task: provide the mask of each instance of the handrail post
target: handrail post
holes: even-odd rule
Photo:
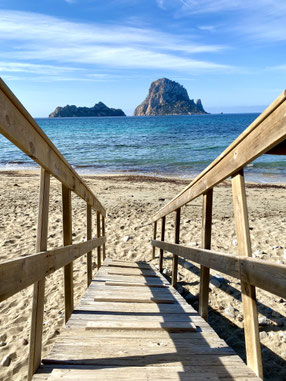
[[[165,228],[166,216],[163,216],[161,219],[161,241],[164,241],[165,237]],[[162,272],[163,270],[163,249],[160,249],[159,260],[159,271]]]
[[[258,377],[263,378],[263,374],[260,344],[256,298],[255,291],[255,287],[245,282],[241,281],[241,288],[244,322],[244,327],[247,363],[254,371]],[[244,256],[251,257],[252,255],[249,227],[247,204],[243,169],[242,169],[232,177],[232,186],[235,222],[238,247],[238,256]]]
[[[92,238],[92,209],[90,205],[88,203],[87,206],[87,240],[91,240]],[[92,252],[88,252],[87,255],[87,286],[88,288],[92,280]]]
[[[67,187],[62,184],[62,197],[63,219],[63,240],[64,246],[71,245],[72,243],[72,218],[71,195],[71,191]],[[72,313],[74,308],[73,287],[73,262],[64,267],[64,283],[65,305],[65,322],[67,322]]]
[[[105,236],[105,218],[102,214],[102,236]],[[103,260],[105,260],[106,256],[106,251],[105,242],[103,245]]]
[[[175,243],[178,244],[179,244],[180,236],[180,224],[181,208],[178,208],[175,212]],[[178,262],[178,257],[177,255],[173,255],[172,272],[172,285],[175,289],[177,286],[177,282]]]
[[[203,194],[203,203],[202,220],[201,243],[201,247],[204,249],[211,249],[211,239],[212,217],[213,194],[213,190],[211,187],[207,192]],[[209,285],[209,275],[210,269],[207,267],[201,265],[200,270],[200,281],[199,304],[199,313],[207,322],[208,318],[208,307]]]
[[[153,235],[153,239],[156,240],[157,232],[157,221],[154,222]],[[155,246],[153,246],[152,255],[152,259],[155,259],[155,250],[156,250]]]
[[[97,211],[97,237],[98,239],[101,235],[101,222],[100,213],[101,212]],[[97,270],[98,268],[98,271],[101,266],[101,248],[100,245],[97,249]]]
[[[28,380],[31,380],[38,367],[40,366],[41,361],[42,339],[43,320],[44,308],[45,278],[42,279],[34,284],[34,289],[31,326],[30,340],[29,357],[28,376]],[[48,225],[49,203],[50,179],[50,174],[45,169],[41,168],[40,187],[37,234],[36,248],[36,252],[47,250]]]

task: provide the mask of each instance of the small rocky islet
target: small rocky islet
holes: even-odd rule
[[[64,107],[57,107],[54,112],[48,115],[51,117],[101,117],[126,116],[124,112],[120,109],[110,108],[103,103],[104,102],[100,102],[91,107],[78,107],[74,105],[68,105]]]
[[[201,100],[199,98],[196,102],[192,99],[190,99],[187,90],[183,86],[176,82],[166,78],[161,78],[151,83],[147,97],[139,106],[137,106],[134,112],[134,116],[148,116],[171,115],[182,115],[203,114],[207,114],[203,107]]]

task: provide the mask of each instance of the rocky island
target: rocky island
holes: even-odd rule
[[[207,114],[203,107],[200,98],[195,103],[194,100],[189,98],[187,91],[183,86],[176,82],[165,78],[154,81],[150,86],[148,95],[144,101],[138,106],[136,108],[134,112],[134,116],[168,115],[180,115],[203,114]]]
[[[87,107],[78,107],[74,105],[68,105],[64,107],[57,107],[53,113],[49,114],[49,117],[95,117],[122,116],[126,116],[124,112],[120,109],[116,109],[107,107],[104,103],[100,102],[89,108]]]

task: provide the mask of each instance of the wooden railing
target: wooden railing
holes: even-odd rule
[[[41,166],[39,205],[36,250],[36,254],[34,254],[6,262],[0,264],[0,301],[4,300],[34,283],[34,288],[30,342],[29,369],[28,380],[30,381],[41,362],[45,283],[45,277],[63,266],[64,268],[65,321],[68,320],[74,308],[73,283],[73,261],[87,253],[87,287],[92,279],[92,250],[97,248],[97,268],[101,266],[101,255],[105,260],[105,224],[106,210],[88,187],[56,148],[19,101],[0,78],[0,132],[26,154]],[[63,247],[51,250],[47,250],[49,204],[50,186],[50,174],[62,183],[63,235]],[[87,214],[87,241],[72,245],[72,217],[71,192],[73,192],[86,202]],[[97,228],[97,238],[92,239],[92,210],[96,210]]]
[[[246,195],[243,168],[252,161],[263,154],[278,154],[286,155],[286,90],[225,150],[225,151],[199,175],[180,193],[153,216],[154,232],[152,243],[153,247],[153,260],[155,256],[155,247],[159,248],[159,270],[163,269],[163,250],[173,254],[172,277],[172,284],[175,288],[177,284],[178,256],[189,259],[200,264],[200,283],[199,312],[207,321],[208,313],[209,269],[214,269],[241,280],[241,289],[244,319],[244,326],[247,362],[259,377],[263,377],[255,291],[255,286],[285,298],[286,294],[286,266],[252,258]],[[212,211],[213,199],[213,187],[231,176],[232,178],[232,189],[236,230],[238,245],[238,257],[230,254],[219,253],[211,250]],[[181,207],[202,195],[203,197],[202,228],[201,235],[201,248],[192,248],[179,245]],[[166,218],[171,212],[175,212],[175,234],[174,243],[164,243]],[[161,240],[156,240],[157,234],[158,221],[161,221]]]

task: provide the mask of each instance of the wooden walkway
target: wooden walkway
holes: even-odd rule
[[[50,354],[42,360],[43,364],[33,377],[33,381],[120,380],[259,380],[256,376],[199,315],[166,280],[163,276],[147,263],[132,263],[106,259],[80,303],[74,311],[63,332],[58,338]]]

